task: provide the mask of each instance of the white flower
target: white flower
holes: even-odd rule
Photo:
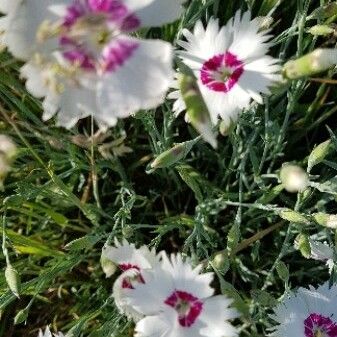
[[[61,332],[54,334],[52,334],[48,326],[47,326],[45,330],[45,332],[43,332],[40,328],[39,332],[38,337],[65,337]]]
[[[334,250],[325,242],[323,243],[316,240],[312,237],[310,237],[309,240],[311,251],[311,253],[310,258],[321,261],[325,262],[329,269],[330,274],[334,265],[333,257],[334,255]]]
[[[192,69],[198,80],[198,84],[203,97],[211,115],[212,120],[215,125],[219,117],[226,121],[235,121],[240,111],[250,105],[252,99],[261,104],[262,100],[262,94],[269,94],[269,87],[281,77],[276,74],[280,69],[277,59],[266,55],[272,43],[268,42],[271,36],[266,35],[266,31],[259,31],[259,23],[257,19],[252,20],[249,11],[242,14],[238,11],[225,27],[219,28],[218,20],[211,19],[205,30],[201,21],[196,23],[193,33],[186,30],[182,31],[187,41],[178,42],[186,51],[179,52],[183,62]],[[183,99],[178,98],[178,103],[173,107],[177,113],[182,110]],[[171,94],[171,98],[177,97],[177,93]]]
[[[0,28],[3,32],[2,41],[14,55],[28,61],[22,70],[22,76],[27,79],[27,88],[32,94],[45,99],[43,103],[45,120],[58,113],[58,124],[70,128],[81,118],[93,115],[101,128],[115,125],[118,118],[125,118],[142,109],[152,109],[162,103],[173,77],[172,64],[172,47],[169,43],[158,40],[143,40],[134,38],[129,35],[142,27],[161,25],[173,21],[179,17],[182,11],[182,0],[66,0],[62,1],[48,0],[28,0],[16,1],[16,5],[9,6],[11,0],[1,1],[0,8],[7,14],[0,20]]]
[[[213,273],[200,274],[201,265],[193,269],[189,263],[183,262],[181,255],[172,255],[170,260],[163,252],[161,265],[155,268],[151,271],[146,271],[142,274],[144,282],[136,284],[134,290],[129,295],[129,304],[136,310],[146,316],[137,323],[135,330],[138,337],[145,337],[149,336],[154,337],[183,337],[191,336],[195,337],[202,336],[225,337],[237,336],[237,331],[227,320],[238,317],[238,313],[233,309],[228,307],[233,301],[222,295],[213,296],[214,290],[209,286],[213,278]]]
[[[274,332],[269,336],[280,337],[337,337],[337,288],[336,284],[329,288],[329,282],[327,282],[317,288],[311,287],[309,289],[299,288],[296,293],[292,293],[280,304],[276,308],[272,317],[279,325],[274,328]]]
[[[143,273],[146,270],[150,270],[159,264],[159,256],[157,256],[155,250],[150,250],[145,245],[137,249],[134,244],[130,244],[125,239],[121,244],[115,239],[115,246],[104,246],[101,256],[110,261],[119,267],[123,272],[116,280],[113,287],[113,295],[116,305],[120,312],[136,321],[137,321],[144,316],[131,306],[129,304],[128,295],[133,291],[135,284],[144,282]]]

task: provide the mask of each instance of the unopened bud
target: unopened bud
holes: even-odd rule
[[[15,157],[17,152],[17,148],[13,141],[8,137],[4,135],[0,135],[0,152],[6,159],[9,162],[13,161],[13,160]]]
[[[109,259],[104,255],[104,251],[103,250],[100,261],[102,269],[105,274],[107,278],[110,277],[116,272],[117,268],[116,264],[115,264]]]
[[[337,215],[331,214],[327,214],[322,212],[318,212],[318,213],[313,214],[313,216],[316,222],[322,226],[334,229],[337,229]]]
[[[316,25],[312,27],[307,31],[311,34],[315,36],[323,36],[332,34],[335,31],[334,28],[331,27],[327,25]]]
[[[295,60],[288,61],[284,66],[283,71],[284,76],[289,79],[297,79],[302,77],[314,75],[321,72],[325,71],[337,63],[337,49],[333,49],[323,48],[321,49],[317,49],[314,51]]]
[[[186,157],[186,155],[190,152],[193,147],[195,143],[195,141],[191,140],[193,141],[189,141],[182,143],[177,144],[172,148],[160,154],[151,164],[151,168],[155,169],[162,168],[166,168],[171,166]]]
[[[281,169],[280,174],[280,179],[284,187],[288,192],[293,193],[302,192],[308,187],[309,183],[309,179],[307,174],[301,167],[294,165],[289,164],[285,164]]]
[[[295,242],[295,248],[298,249],[305,258],[309,258],[311,255],[311,248],[309,238],[306,234],[299,234],[296,239]]]
[[[322,162],[329,153],[330,150],[331,140],[328,140],[320,144],[316,147],[314,149],[311,153],[308,159],[308,166],[307,171],[310,172],[313,167],[318,164]]]
[[[14,318],[14,325],[20,324],[26,321],[28,317],[29,309],[30,308],[26,307],[18,312]]]
[[[227,269],[229,268],[229,264],[228,253],[226,249],[225,251],[218,253],[215,255],[212,262],[215,268],[222,271]]]
[[[310,222],[306,217],[299,213],[290,209],[285,208],[279,211],[279,216],[283,219],[293,223],[302,224],[306,225],[310,224]]]
[[[192,76],[185,74],[179,74],[178,81],[182,96],[186,106],[188,116],[191,123],[194,127],[201,135],[213,148],[217,147],[216,137],[213,131],[213,127],[209,112],[207,107],[204,101],[198,86],[196,79]]]
[[[19,273],[16,270],[11,264],[8,264],[5,271],[5,275],[6,281],[10,289],[16,297],[20,298],[21,285],[21,281]]]
[[[311,18],[320,19],[324,19],[329,18],[333,16],[337,15],[337,2],[333,2],[326,5],[320,7],[314,10],[310,16]]]
[[[235,124],[231,119],[225,119],[227,120],[222,120],[220,123],[219,130],[221,135],[225,137],[226,136],[227,136],[233,131]]]

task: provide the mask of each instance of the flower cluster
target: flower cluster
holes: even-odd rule
[[[124,118],[141,109],[152,109],[162,103],[173,77],[172,62],[172,47],[169,43],[159,40],[146,40],[138,39],[129,35],[143,27],[158,26],[177,20],[182,12],[182,0],[163,1],[159,0],[67,0],[63,1],[47,0],[0,0],[0,11],[6,14],[0,18],[1,44],[7,46],[14,56],[27,62],[21,69],[21,76],[26,79],[27,90],[37,97],[43,99],[44,119],[46,120],[58,113],[58,124],[70,128],[81,118],[92,114],[101,128],[115,125],[118,118]]]
[[[239,335],[236,329],[228,321],[239,316],[237,311],[230,307],[232,300],[223,295],[214,295],[214,290],[210,285],[213,279],[213,273],[201,273],[202,266],[193,267],[189,261],[184,261],[179,253],[169,256],[164,252],[156,254],[154,250],[150,251],[145,245],[138,249],[133,245],[124,240],[122,244],[116,241],[114,246],[104,246],[102,255],[117,265],[122,272],[115,282],[113,288],[113,295],[115,302],[121,313],[125,314],[136,322],[135,335],[141,337],[151,336],[155,337],[182,336],[198,336],[233,337]]]
[[[327,282],[317,288],[311,287],[309,289],[299,288],[296,293],[292,293],[276,308],[274,313],[271,317],[279,324],[269,336],[274,337],[337,337],[337,308],[336,304],[337,298],[337,285],[330,286]]]

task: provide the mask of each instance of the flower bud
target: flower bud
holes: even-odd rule
[[[186,105],[187,113],[191,123],[194,127],[201,135],[213,148],[217,147],[216,137],[212,129],[213,127],[209,112],[207,107],[203,99],[197,84],[196,79],[192,76],[185,74],[179,74],[178,81],[179,81],[179,85],[183,99]]]
[[[0,135],[0,152],[8,162],[12,162],[15,157],[17,152],[17,148],[13,141],[8,137],[5,135]]]
[[[26,307],[18,312],[14,318],[14,325],[20,324],[26,321],[28,317],[29,309],[29,307]]]
[[[333,2],[322,6],[321,6],[314,10],[310,16],[311,18],[316,19],[324,19],[329,18],[333,16],[337,15],[337,2]]]
[[[117,268],[116,264],[115,264],[109,259],[104,255],[104,251],[101,256],[100,262],[104,273],[105,273],[107,279],[108,278],[110,277],[116,272]]]
[[[285,208],[279,212],[279,216],[283,219],[293,223],[301,224],[306,225],[310,224],[310,222],[306,217],[299,213],[290,209]]]
[[[222,271],[224,270],[227,271],[229,267],[229,263],[228,254],[227,250],[220,252],[215,255],[212,262],[215,268]]]
[[[5,271],[5,275],[6,281],[10,289],[16,297],[20,298],[21,285],[21,281],[19,273],[16,270],[11,264],[8,264]]]
[[[293,193],[302,192],[308,187],[309,183],[309,179],[307,174],[301,167],[294,165],[288,164],[286,164],[282,166],[280,173],[280,179],[284,187],[288,192]]]
[[[183,143],[176,144],[175,146],[168,150],[160,154],[151,164],[151,168],[155,169],[162,168],[166,168],[171,166],[186,157],[186,156],[191,150],[196,142],[193,139],[192,141],[188,141]]]
[[[324,48],[326,49],[321,48],[314,51],[295,60],[291,60],[286,63],[283,68],[283,73],[285,78],[292,79],[297,79],[302,77],[314,75],[324,71],[335,65],[337,62],[337,49],[332,49]]]
[[[315,36],[323,36],[332,34],[335,30],[331,27],[327,25],[316,25],[312,27],[307,31],[311,34]]]
[[[296,239],[295,242],[295,248],[299,250],[301,252],[302,256],[306,258],[310,258],[311,254],[311,248],[309,238],[306,234],[299,234]]]
[[[318,164],[322,162],[328,154],[330,150],[331,146],[331,140],[328,140],[320,144],[316,147],[314,149],[311,153],[308,159],[308,165],[307,172],[310,172],[313,167]]]
[[[235,124],[231,119],[226,119],[228,120],[222,120],[220,123],[219,130],[221,135],[225,137],[226,136],[227,136],[233,131]]]
[[[314,218],[316,222],[322,226],[334,229],[337,229],[337,215],[331,214],[327,214],[322,212],[318,212],[318,213],[313,214],[313,218]]]

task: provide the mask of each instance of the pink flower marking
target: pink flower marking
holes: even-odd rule
[[[244,66],[243,62],[238,59],[237,56],[228,51],[223,54],[216,55],[211,58],[204,63],[200,72],[200,77],[203,84],[213,91],[226,93],[230,91],[235,85],[239,80],[244,71]]]
[[[127,40],[120,40],[113,42],[109,45],[105,47],[102,53],[102,68],[106,71],[111,72],[115,71],[118,67],[124,65],[125,61],[129,59],[137,48],[138,48],[138,44],[136,42],[132,42]]]
[[[201,301],[196,297],[189,293],[182,291],[176,290],[163,302],[175,309],[178,313],[178,319],[181,326],[185,327],[189,327],[194,324],[195,321],[201,313],[203,305]]]
[[[119,264],[118,266],[122,271],[126,271],[130,269],[135,269],[139,271],[140,271],[140,268],[136,265],[134,265],[130,263],[121,263],[123,264]]]
[[[306,337],[337,337],[337,324],[328,317],[326,317],[316,313],[311,313],[304,321],[304,332]]]
[[[129,11],[122,1],[118,0],[73,0],[72,4],[68,6],[62,22],[62,31],[59,43],[63,51],[62,54],[66,60],[86,71],[114,71],[120,66],[122,66],[127,59],[132,56],[133,51],[138,47],[138,43],[133,43],[114,38],[116,34],[133,31],[140,27],[140,20],[135,14]]]
[[[67,7],[67,12],[64,18],[63,23],[64,27],[70,27],[76,24],[78,20],[86,16],[93,15],[103,15],[107,22],[113,24],[117,25],[118,28],[124,32],[132,31],[138,28],[141,23],[139,18],[134,14],[129,11],[122,1],[118,0],[73,0],[73,4]]]
[[[133,284],[132,286],[132,281],[137,281],[135,282],[141,283],[145,283],[143,276],[141,274],[140,269],[137,265],[133,265],[130,263],[122,263],[124,264],[119,264],[118,266],[123,272],[128,270],[133,269],[137,272],[133,278],[133,280],[129,277],[127,277],[123,278],[122,283],[122,288],[134,289]]]

